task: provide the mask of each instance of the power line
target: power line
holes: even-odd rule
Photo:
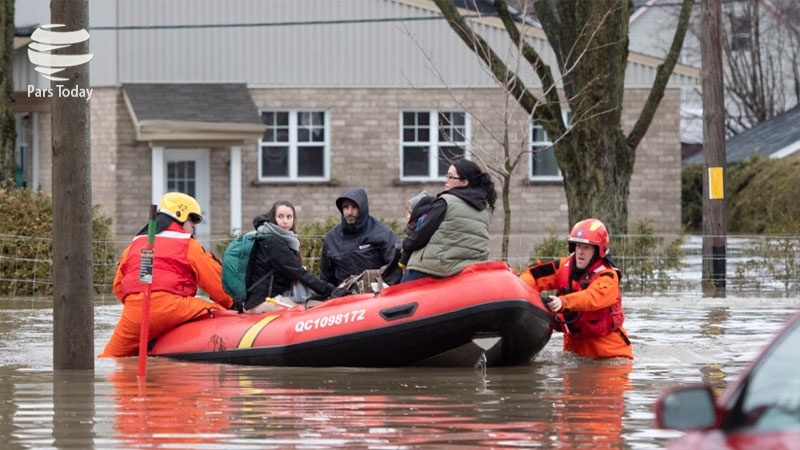
[[[109,30],[146,30],[169,29],[202,29],[225,28],[279,27],[296,26],[335,25],[366,23],[381,23],[423,21],[435,21],[444,20],[444,17],[440,15],[434,16],[418,17],[378,18],[367,19],[335,20],[295,21],[271,22],[241,23],[219,24],[198,24],[176,25],[142,25],[120,26],[90,26],[90,31]],[[464,16],[468,18],[481,16],[472,16],[470,17]]]

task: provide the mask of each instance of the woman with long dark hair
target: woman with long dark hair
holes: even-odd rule
[[[445,181],[445,188],[431,204],[424,221],[420,223],[416,230],[403,241],[402,251],[411,253],[402,281],[407,281],[427,277],[444,277],[457,274],[469,264],[488,260],[489,225],[497,196],[494,184],[489,174],[481,170],[477,164],[464,158],[453,162],[448,169]]]
[[[293,298],[293,285],[298,282],[322,297],[330,297],[336,287],[316,277],[303,266],[299,239],[295,232],[296,220],[296,209],[290,201],[282,200],[274,203],[268,213],[257,216],[252,222],[258,233],[252,252],[254,252],[252,264],[248,265],[248,273],[246,279],[255,284],[248,286],[248,294],[244,304],[244,313],[257,314],[281,307],[264,300],[281,296],[282,299],[303,302],[306,298]]]

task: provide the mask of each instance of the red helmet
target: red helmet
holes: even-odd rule
[[[604,224],[598,219],[594,218],[590,218],[578,222],[572,229],[568,241],[570,253],[574,252],[576,243],[589,244],[597,247],[599,257],[605,257],[609,251],[609,234]]]

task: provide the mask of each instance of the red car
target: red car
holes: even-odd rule
[[[731,449],[741,450],[800,449],[800,313],[794,315],[763,351],[735,381],[729,385],[718,400],[709,385],[690,385],[669,390],[660,397],[655,406],[656,424],[660,428],[684,431],[683,435],[670,445],[670,449],[690,450]]]

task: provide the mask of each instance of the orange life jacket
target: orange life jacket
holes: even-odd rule
[[[194,296],[197,292],[197,280],[187,255],[191,234],[186,232],[167,229],[155,236],[152,284],[150,288],[152,292],[164,291],[183,296]],[[120,267],[123,277],[121,284],[122,294],[122,299],[131,294],[144,292],[145,285],[139,281],[139,272],[141,256],[141,251],[147,244],[148,235],[139,235],[134,238],[130,246],[126,260],[121,262]]]
[[[593,311],[581,311],[577,318],[574,322],[569,323],[569,330],[572,336],[580,338],[605,336],[620,327],[624,320],[624,314],[622,306],[621,295],[618,295],[617,300],[614,304],[608,307]],[[606,259],[598,258],[584,273],[577,281],[571,277],[574,263],[574,259],[570,257],[564,267],[559,270],[556,281],[557,289],[559,295],[580,291],[587,287],[604,271],[611,269],[617,272],[618,280],[621,276],[621,271]],[[571,314],[575,314],[565,309],[564,314],[567,319]]]

